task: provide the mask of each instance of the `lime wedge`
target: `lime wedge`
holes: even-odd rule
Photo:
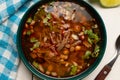
[[[120,5],[120,0],[100,0],[101,5],[104,7],[115,7]]]

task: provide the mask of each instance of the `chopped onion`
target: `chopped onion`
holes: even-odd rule
[[[77,35],[73,34],[71,36],[74,40],[78,40],[79,39]]]

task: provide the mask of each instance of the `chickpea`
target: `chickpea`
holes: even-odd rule
[[[50,75],[50,71],[46,71],[46,74],[49,75]]]
[[[65,55],[68,54],[69,54],[68,48],[67,50],[66,48],[63,52]]]
[[[68,59],[68,55],[61,55],[60,58],[65,60]]]
[[[43,72],[45,71],[43,67],[41,66],[43,65],[39,65],[39,69],[42,73]]]
[[[64,59],[60,59],[61,62],[64,62]]]
[[[57,73],[55,72],[51,72],[52,77],[53,76],[57,76]]]
[[[27,23],[26,22],[25,26],[27,29],[29,27]]]
[[[77,45],[75,48],[76,51],[79,51],[81,48],[82,47]]]
[[[77,72],[80,72],[80,69],[77,69]]]
[[[70,50],[72,52],[76,49],[73,47],[71,47]]]
[[[88,66],[90,66],[89,62],[87,65]]]
[[[52,71],[53,70],[53,66],[51,65],[48,66],[48,71]]]

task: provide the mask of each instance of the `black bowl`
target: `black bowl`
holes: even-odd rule
[[[37,10],[37,9],[39,6],[44,4],[45,3],[49,2],[51,0],[41,0],[29,8],[27,12],[26,12],[22,18],[20,23],[19,26],[17,33],[17,46],[18,52],[20,56],[20,57],[24,64],[28,69],[29,70],[38,77],[43,79],[50,80],[56,79],[59,80],[61,79],[66,80],[64,79],[74,80],[81,79],[85,77],[91,73],[99,64],[103,57],[105,51],[107,38],[106,33],[106,31],[103,21],[100,16],[93,7],[89,5],[89,4],[82,0],[78,0],[74,1],[76,2],[81,6],[85,7],[86,9],[90,14],[93,18],[95,18],[98,25],[99,27],[100,25],[101,37],[102,41],[100,47],[100,54],[96,60],[88,69],[81,73],[77,75],[71,77],[63,78],[57,78],[48,76],[42,73],[33,67],[26,58],[23,52],[21,42],[22,44],[21,39],[23,27],[25,22],[28,17],[28,15],[32,13],[34,14]]]

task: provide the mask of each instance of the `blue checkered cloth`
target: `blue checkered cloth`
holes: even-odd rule
[[[19,62],[20,61],[19,58],[17,51],[16,44],[16,34],[18,27],[20,21],[22,17],[29,7],[39,1],[40,0],[0,0],[0,80],[15,80],[17,75],[17,73]]]

